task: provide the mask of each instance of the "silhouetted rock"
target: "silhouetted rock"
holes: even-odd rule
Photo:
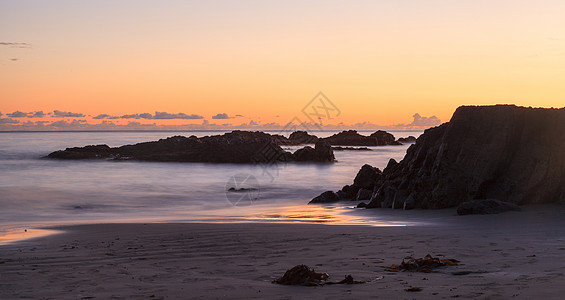
[[[372,194],[372,189],[368,189],[360,188],[356,196],[355,200],[368,200],[371,198]]]
[[[111,157],[112,153],[111,148],[107,145],[87,145],[89,146],[81,147],[68,148],[64,151],[56,151],[52,153],[48,156],[49,158],[70,159],[87,159],[106,158]]]
[[[335,146],[331,148],[333,149],[331,150],[338,151],[371,151],[373,150],[366,147],[347,147]]]
[[[393,135],[384,131],[378,131],[374,133],[369,136],[365,136],[360,134],[355,130],[350,130],[344,131],[323,139],[327,141],[332,145],[349,146],[375,146],[394,145],[398,145]]]
[[[486,199],[484,200],[474,200],[461,203],[457,208],[458,215],[481,214],[495,214],[504,212],[509,211],[521,211],[520,207],[512,203],[506,202],[501,201],[496,199]]]
[[[349,185],[345,185],[342,189],[337,192],[337,194],[341,200],[353,200],[356,196],[360,188],[359,186]]]
[[[371,166],[366,164],[361,167],[354,180],[353,185],[357,186],[364,189],[372,189],[374,186],[377,180],[383,173],[377,168]]]
[[[398,145],[399,143],[395,141],[395,136],[385,131],[379,130],[370,135],[370,137],[372,137],[376,139],[377,146],[378,145]]]
[[[334,155],[330,145],[326,141],[320,140],[316,143],[315,148],[308,146],[295,151],[294,156],[296,161],[302,161],[323,162],[331,162],[335,161]]]
[[[338,196],[335,192],[331,191],[327,191],[312,199],[309,203],[329,203],[336,202],[340,200]]]
[[[317,136],[308,134],[306,131],[296,131],[292,133],[291,133],[288,139],[291,143],[295,145],[308,144],[315,144],[318,140],[319,139]]]
[[[520,205],[534,203],[565,202],[565,154],[565,109],[537,109],[504,105],[475,107],[465,106],[457,109],[450,122],[425,131],[409,149],[403,160],[398,163],[389,163],[378,180],[369,207],[402,208],[408,206],[418,208],[441,208],[454,207],[463,202],[478,199],[495,199]]]
[[[47,158],[66,159],[101,159],[124,160],[193,162],[234,163],[261,163],[270,164],[278,162],[284,162],[297,161],[300,157],[299,161],[332,162],[336,160],[328,143],[317,143],[316,148],[300,149],[299,156],[285,151],[278,145],[288,142],[284,136],[267,134],[262,132],[234,131],[223,135],[207,136],[202,138],[177,136],[171,137],[157,141],[111,148],[105,145],[68,148],[62,151],[56,151],[48,155]]]
[[[378,169],[366,164],[359,171],[356,176],[352,185],[346,185],[340,190],[336,194],[339,200],[370,200],[375,184],[380,176],[382,176],[382,172]],[[328,192],[324,192],[323,194],[313,199],[315,199],[323,195]],[[315,202],[311,201],[311,203],[317,203]]]
[[[398,138],[398,140],[396,140],[402,144],[411,143],[415,143],[417,139],[413,136],[408,136],[410,137],[402,138]]]

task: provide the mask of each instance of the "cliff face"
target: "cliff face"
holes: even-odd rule
[[[391,161],[377,182],[368,207],[415,208],[442,208],[455,206],[463,202],[475,199],[496,199],[517,204],[559,202],[565,202],[565,109],[537,109],[504,105],[471,107],[459,107],[449,122],[438,127],[426,130],[408,150],[403,160],[398,163]]]

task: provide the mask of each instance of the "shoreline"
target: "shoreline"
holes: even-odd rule
[[[227,224],[195,223],[130,223],[75,225],[54,227],[66,233],[0,246],[0,299],[10,299],[19,297],[74,298],[94,297],[99,298],[122,297],[167,299],[196,298],[270,298],[281,299],[310,297],[319,298],[337,297],[342,298],[371,297],[403,299],[448,299],[452,297],[502,299],[512,297],[520,299],[537,298],[557,298],[562,292],[561,284],[565,269],[565,205],[527,207],[524,211],[492,215],[463,216],[446,220],[444,224],[394,227],[348,226],[327,226],[318,224],[244,223]],[[365,284],[310,287],[276,285],[270,282],[297,264],[304,264],[330,274],[330,281],[340,280],[350,273],[355,280],[369,281]],[[399,263],[407,256],[422,257],[428,254],[459,260],[461,265],[441,268],[432,273],[387,272],[386,267]],[[421,292],[406,292],[409,287],[421,287]]]

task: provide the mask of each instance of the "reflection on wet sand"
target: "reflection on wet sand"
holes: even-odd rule
[[[376,219],[372,220],[351,214],[347,214],[352,210],[345,207],[339,207],[319,205],[297,205],[295,206],[287,206],[278,208],[276,211],[271,211],[259,212],[246,218],[248,221],[283,222],[319,223],[337,225],[358,225],[381,226],[405,226],[407,225],[396,222],[389,222]]]
[[[16,241],[20,241],[49,235],[60,233],[60,231],[53,230],[39,229],[30,229],[18,228],[9,229],[4,231],[0,231],[0,245],[5,245]]]

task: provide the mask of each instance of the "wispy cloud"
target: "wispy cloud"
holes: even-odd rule
[[[213,116],[212,115],[212,119],[230,119],[229,115],[225,113],[219,113]]]
[[[28,112],[14,111],[16,112],[8,113],[7,115],[8,117],[15,118],[26,118],[24,117],[31,118],[41,118],[46,116],[46,114],[42,111]]]
[[[205,117],[198,115],[194,114],[188,115],[184,113],[178,113],[158,112],[158,111],[153,115],[149,113],[136,114],[132,114],[122,115],[121,118],[124,119],[153,119],[157,120],[174,119],[202,119]]]
[[[81,113],[66,112],[64,111],[54,110],[53,112],[53,116],[51,117],[60,117],[58,118],[70,117],[74,118],[81,117],[85,117],[85,115]]]
[[[21,118],[29,116],[27,115],[29,114],[24,112],[18,111],[17,111],[10,113],[6,114],[8,117],[13,118]]]
[[[18,124],[19,122],[18,120],[10,118],[0,118],[0,124]]]
[[[0,42],[0,46],[5,46],[15,48],[31,48],[31,44],[26,43],[10,42]]]
[[[424,117],[417,113],[413,115],[414,119],[412,123],[409,124],[409,126],[423,126],[427,127],[440,125],[442,121],[435,116],[428,117]]]
[[[131,114],[123,115],[119,118],[126,119],[153,119],[153,118],[152,114],[148,113],[143,113],[141,114]]]
[[[440,125],[442,123],[440,119],[435,116],[427,117],[422,116],[418,113],[413,114],[413,120],[411,123],[407,124],[401,124],[393,125],[394,128],[399,129],[414,130],[418,130],[436,126]]]
[[[165,112],[155,112],[154,119],[202,119],[205,117],[198,115],[194,114],[188,115],[184,113],[180,113],[172,114]]]
[[[93,119],[119,119],[122,117],[117,116],[113,116],[108,114],[100,114],[98,115],[93,117]]]
[[[28,112],[28,117],[31,118],[42,118],[46,116],[46,114],[42,111],[35,111],[37,112],[29,113]]]

